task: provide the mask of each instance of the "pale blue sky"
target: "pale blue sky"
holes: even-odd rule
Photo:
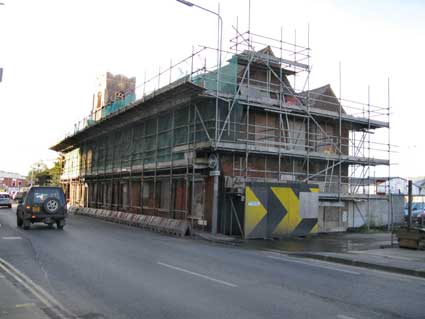
[[[49,146],[60,140],[75,121],[90,112],[96,74],[107,71],[135,76],[141,81],[145,70],[150,74],[157,72],[159,66],[168,67],[169,63],[190,55],[192,45],[204,44],[214,47],[216,43],[216,21],[214,17],[196,9],[184,6],[173,0],[141,1],[122,0],[116,1],[1,0],[7,4],[0,7],[0,67],[4,67],[4,77],[0,87],[0,125],[3,138],[0,156],[0,169],[25,174],[32,163],[40,159],[55,159],[55,153],[47,150]],[[391,104],[393,108],[392,143],[399,145],[398,154],[393,155],[394,164],[392,171],[394,175],[411,176],[425,175],[425,171],[420,163],[425,154],[422,129],[425,116],[422,81],[425,70],[423,59],[425,48],[425,5],[420,1],[402,1],[284,0],[252,0],[251,25],[252,31],[278,38],[282,26],[285,39],[291,42],[296,28],[298,41],[305,43],[308,23],[310,28],[313,67],[310,84],[311,88],[330,83],[337,93],[339,89],[338,62],[342,63],[342,97],[367,102],[367,85],[371,87],[372,104],[387,105],[386,78],[391,77]],[[232,28],[238,15],[240,30],[247,29],[248,1],[221,0],[220,4],[224,23],[223,48],[229,48],[228,40],[235,34]],[[193,1],[216,11],[218,2],[207,0]]]

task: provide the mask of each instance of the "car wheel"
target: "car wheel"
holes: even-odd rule
[[[61,230],[64,228],[65,224],[65,220],[62,219],[62,220],[57,221],[57,228]]]
[[[31,222],[29,220],[25,220],[24,218],[23,223],[23,229],[26,230],[30,229]]]
[[[17,218],[17,227],[22,227],[23,221],[21,218],[20,219],[18,215]]]
[[[46,212],[50,214],[53,214],[57,212],[60,208],[60,204],[59,200],[53,197],[49,197],[51,198],[47,198],[43,203],[43,207]]]

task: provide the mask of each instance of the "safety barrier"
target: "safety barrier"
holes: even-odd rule
[[[69,213],[79,215],[93,217],[107,221],[141,228],[157,232],[178,236],[185,236],[191,234],[191,227],[187,220],[180,220],[165,218],[157,216],[152,216],[116,211],[75,206],[71,206],[67,209]]]
[[[265,238],[270,238],[288,236],[303,236],[316,233],[318,232],[318,194],[319,190],[318,185],[303,183],[281,183],[277,184],[273,183],[252,182],[246,184],[245,194],[244,239]]]

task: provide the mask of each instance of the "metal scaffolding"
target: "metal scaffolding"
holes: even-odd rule
[[[65,164],[62,179],[66,185],[76,183],[75,202],[100,208],[120,209],[175,218],[196,220],[202,226],[207,214],[212,188],[208,164],[209,153],[219,154],[220,170],[222,179],[221,192],[241,195],[245,183],[251,181],[295,181],[318,184],[323,198],[338,201],[356,198],[366,200],[380,195],[372,194],[371,180],[376,166],[387,166],[389,175],[391,157],[389,87],[388,81],[388,105],[384,107],[349,100],[336,96],[329,85],[310,90],[311,54],[309,39],[304,47],[294,42],[283,41],[282,30],[280,40],[246,31],[242,33],[235,28],[236,35],[231,41],[230,49],[219,52],[225,61],[216,61],[217,48],[202,47],[193,51],[190,56],[146,79],[136,89],[136,96],[107,114],[91,114],[75,125],[73,131],[51,149],[65,153]],[[377,129],[388,130],[387,140],[378,140],[374,133]],[[232,200],[230,218],[237,218]],[[298,78],[302,79],[302,88],[297,90]]]

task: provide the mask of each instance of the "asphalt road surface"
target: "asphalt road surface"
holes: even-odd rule
[[[417,278],[305,259],[298,259],[288,256],[260,250],[252,250],[212,244],[199,240],[173,237],[81,216],[71,216],[64,230],[50,229],[44,224],[35,225],[28,231],[16,227],[15,209],[0,209],[0,277],[17,281],[14,285],[30,296],[34,304],[40,307],[49,318],[182,318],[334,318],[338,319],[383,318],[425,318],[425,280]],[[10,299],[3,294],[0,298],[0,307],[10,307]]]

